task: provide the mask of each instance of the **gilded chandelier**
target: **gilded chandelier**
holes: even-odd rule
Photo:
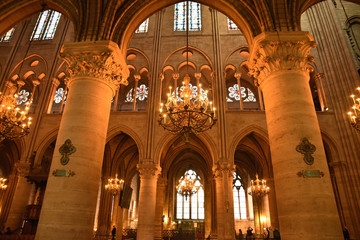
[[[188,74],[185,75],[183,85],[184,87],[177,97],[176,88],[174,97],[171,88],[168,97],[166,104],[161,103],[159,124],[165,129],[175,134],[184,135],[187,140],[190,133],[196,134],[208,130],[215,124],[217,120],[215,117],[215,109],[212,105],[212,102],[207,100],[207,91],[202,93],[200,83],[198,87],[197,97],[193,97],[193,93],[190,87],[190,78]],[[163,109],[165,105],[165,110]]]
[[[124,181],[124,180],[116,178],[118,177],[118,173],[117,175],[116,173],[115,178],[110,178],[108,179],[108,183],[109,184],[105,185],[105,189],[110,191],[113,195],[115,195],[119,194],[122,189]]]
[[[354,94],[350,96],[352,98],[354,105],[352,106],[353,112],[348,112],[349,118],[350,116],[351,125],[356,129],[359,131],[360,131],[360,95],[356,97]],[[357,88],[360,94],[360,87]]]
[[[0,142],[5,139],[11,139],[11,140],[15,139],[20,138],[28,134],[29,134],[29,128],[31,124],[31,117],[26,117],[29,111],[32,98],[25,104],[25,108],[21,110],[17,105],[17,100],[18,96],[15,91],[19,90],[14,86],[11,86],[9,94],[5,96],[0,93]]]
[[[4,183],[8,180],[5,178],[0,178],[0,188],[1,190],[5,190],[7,187],[8,186]]]
[[[186,174],[179,179],[179,183],[176,188],[178,192],[179,193],[183,195],[187,200],[187,197],[192,195],[193,194],[197,193],[197,192],[201,186],[199,179],[197,179],[195,174],[192,174],[188,172]]]
[[[258,174],[256,174],[256,180],[251,180],[250,185],[250,186],[248,189],[249,194],[255,197],[260,197],[265,196],[268,192],[269,194],[270,189],[266,184],[266,180],[263,179],[261,180],[258,179]]]

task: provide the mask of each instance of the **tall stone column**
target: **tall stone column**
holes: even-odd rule
[[[11,176],[11,180],[16,181],[16,183],[11,186],[16,188],[11,190],[15,191],[14,192],[13,200],[10,207],[9,212],[6,223],[4,227],[10,227],[12,230],[20,228],[22,223],[22,219],[26,211],[26,207],[28,204],[30,193],[32,188],[31,183],[27,181],[26,177],[29,173],[30,167],[30,163],[20,163],[20,162],[16,164],[16,172],[15,176]],[[10,189],[6,189],[6,191],[10,191]]]
[[[215,179],[216,189],[217,211],[216,213],[217,217],[217,240],[234,240],[235,238],[234,208],[233,197],[232,184],[233,178],[233,174],[235,170],[235,166],[231,164],[223,163],[218,163],[213,169]]]
[[[340,223],[337,211],[319,126],[309,85],[309,75],[307,69],[307,59],[311,48],[316,46],[312,38],[307,32],[281,32],[279,33],[262,33],[255,38],[249,61],[250,72],[258,81],[263,92],[273,168],[277,205],[281,236],[283,240],[312,239],[342,239]]]
[[[65,43],[60,54],[68,63],[70,75],[68,97],[60,125],[43,204],[37,231],[35,239],[40,240],[50,239],[54,240],[81,239],[87,240],[92,238],[94,220],[101,173],[102,164],[111,104],[111,99],[119,85],[125,83],[128,75],[125,60],[116,44],[110,41]]]
[[[152,163],[142,163],[137,165],[140,175],[140,190],[139,197],[138,218],[138,222],[137,239],[146,240],[153,240],[154,236],[155,218],[156,198],[157,182],[158,176],[161,168]]]
[[[157,189],[155,217],[155,236],[157,239],[161,239],[162,235],[163,225],[163,215],[165,196],[167,184],[167,179],[165,178],[160,178],[157,183]]]

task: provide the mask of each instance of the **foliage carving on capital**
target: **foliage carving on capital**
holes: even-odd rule
[[[273,72],[281,70],[294,70],[307,72],[309,71],[309,67],[308,63],[311,56],[309,56],[311,48],[316,47],[316,43],[307,37],[307,39],[303,37],[298,39],[293,38],[282,40],[278,37],[278,39],[270,38],[264,38],[259,40],[254,46],[249,61],[249,75],[253,76],[258,82],[260,86],[264,79]]]
[[[82,52],[75,55],[60,55],[68,62],[69,66],[68,70],[71,77],[80,76],[88,76],[97,78],[102,79],[118,88],[121,84],[128,85],[128,81],[122,76],[123,66],[117,63],[111,53],[112,52],[102,52],[98,53],[88,52]]]
[[[137,164],[137,168],[139,172],[140,178],[144,178],[157,177],[159,176],[161,172],[161,168],[158,166],[152,163],[139,163],[141,164]]]
[[[234,164],[224,163],[217,163],[213,168],[214,178],[224,177],[228,176],[226,177],[232,178],[233,176],[233,174],[236,170],[236,166]]]
[[[115,43],[107,41],[92,43],[69,43],[65,44],[60,53],[60,55],[68,64],[68,71],[70,75],[70,79],[69,83],[71,84],[71,80],[75,77],[93,77],[106,82],[115,90],[119,88],[120,84],[129,85],[127,80],[129,73],[125,59],[121,55],[120,51]]]

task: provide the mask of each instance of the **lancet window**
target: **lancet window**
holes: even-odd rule
[[[11,39],[15,30],[15,28],[12,28],[7,32],[0,38],[0,42],[10,42]]]
[[[186,31],[187,19],[186,20],[187,10],[187,6],[186,2],[183,2],[175,4],[174,19],[174,31]],[[199,3],[189,1],[189,13],[188,17],[189,23],[189,30],[192,31],[197,31],[201,30],[201,7]]]
[[[227,18],[228,28],[228,30],[239,30],[238,26],[229,18]]]
[[[139,27],[135,32],[136,33],[144,33],[148,32],[148,28],[149,18],[145,20]]]
[[[245,190],[240,177],[236,172],[233,175],[233,187],[234,207],[234,213],[235,219],[247,219],[247,207]]]
[[[31,37],[31,40],[44,40],[53,39],[54,35],[55,35],[56,29],[60,19],[61,15],[61,13],[54,11],[50,10],[46,10],[46,11],[41,12],[39,16]]]
[[[179,219],[204,219],[205,217],[204,198],[205,200],[204,190],[203,186],[201,186],[196,193],[192,194],[191,195],[186,197],[180,193],[177,192],[176,209],[176,218]],[[201,182],[201,179],[195,171],[190,169],[190,170],[186,171],[182,177],[184,178],[186,174],[189,174],[193,180],[197,180]]]

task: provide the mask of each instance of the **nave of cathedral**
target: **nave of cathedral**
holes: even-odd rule
[[[343,239],[345,228],[351,239],[360,239],[360,116],[360,101],[349,96],[355,93],[360,99],[360,46],[360,8],[358,0],[309,0],[277,1],[227,0],[188,2],[156,0],[43,0],[25,1],[5,0],[0,3],[0,221],[1,240],[85,239],[89,240],[122,239],[154,240],[168,239],[201,239],[234,240],[251,228],[254,239],[263,239],[270,227],[279,231],[283,240],[301,240],[305,239],[336,240]],[[11,103],[18,115],[23,111],[31,118],[21,137],[12,136],[5,126],[10,126],[6,105]],[[200,107],[200,113],[186,107],[179,112],[190,112],[189,119],[193,116],[192,130],[186,127],[176,132],[173,125],[183,124],[173,116],[182,117],[176,110],[187,104]],[[185,190],[186,180],[191,181],[196,186]]]

